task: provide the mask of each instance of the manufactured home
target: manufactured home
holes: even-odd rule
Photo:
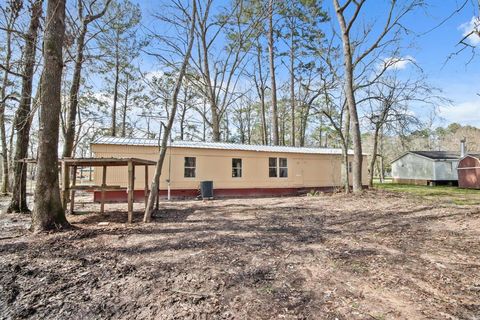
[[[400,183],[424,185],[447,184],[458,184],[457,168],[460,157],[460,152],[438,151],[409,151],[391,162],[393,182]]]
[[[472,154],[467,155],[460,160],[458,166],[458,176],[459,180],[458,181],[459,187],[463,188],[480,189],[480,154]]]
[[[342,156],[341,149],[249,145],[226,143],[179,141],[170,142],[161,174],[160,195],[166,195],[169,189],[172,197],[197,197],[200,181],[213,181],[214,197],[292,195],[307,192],[311,190],[323,190],[328,191],[342,186]],[[157,160],[159,152],[159,144],[157,140],[133,138],[100,137],[91,144],[91,150],[96,158],[127,158],[132,157],[150,160]],[[127,175],[124,170],[113,168],[107,171],[106,177],[110,184],[127,187]],[[143,199],[145,182],[143,168],[139,168],[135,182],[135,199]],[[106,197],[107,201],[124,201],[127,197],[125,191],[107,191]],[[102,168],[97,168],[94,174],[95,184],[101,184],[102,176]],[[368,185],[367,177],[366,160],[364,155],[363,184]],[[153,166],[148,169],[151,177],[154,170]],[[95,200],[100,199],[100,193],[95,193]]]

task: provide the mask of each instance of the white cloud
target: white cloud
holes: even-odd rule
[[[480,127],[480,98],[471,101],[467,101],[455,104],[452,106],[443,106],[439,107],[440,116],[444,118],[448,123],[455,122],[459,123],[463,125],[471,125],[475,126]]]
[[[152,71],[146,72],[144,75],[146,80],[148,81],[152,81],[154,77],[155,78],[159,78],[163,77],[165,73],[164,72],[163,70],[154,70]]]
[[[476,46],[480,45],[480,37],[478,34],[479,31],[480,33],[480,19],[476,17],[472,17],[470,21],[460,25],[458,29],[463,32],[462,33],[463,37],[467,37],[467,39],[466,39],[470,45]],[[475,30],[477,33],[471,33]]]
[[[402,57],[390,57],[383,60],[383,63],[382,67],[387,67],[388,69],[401,70],[407,68],[410,64],[415,63],[416,60],[412,57],[412,56],[409,55]]]

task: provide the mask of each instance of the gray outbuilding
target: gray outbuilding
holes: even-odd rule
[[[457,169],[459,160],[461,157],[461,152],[441,151],[410,151],[395,159],[392,163],[392,177],[394,182],[399,183],[426,185],[447,184],[458,185],[458,178]]]

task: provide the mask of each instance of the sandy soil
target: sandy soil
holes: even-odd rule
[[[141,224],[141,204],[137,205],[136,224],[126,225],[125,205],[109,205],[107,214],[89,213],[99,208],[90,204],[79,208],[83,213],[68,217],[77,229],[54,234],[31,235],[25,229],[30,221],[28,216],[0,215],[0,319],[254,319],[480,319],[480,208],[476,206],[457,206],[445,203],[426,203],[410,196],[371,191],[360,197],[338,195],[322,195],[318,197],[305,197],[171,202],[149,225]]]

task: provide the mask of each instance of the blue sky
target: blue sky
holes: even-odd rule
[[[448,17],[463,4],[464,0],[427,0],[428,4],[425,9],[417,11],[404,20],[404,24],[415,33],[403,45],[404,49],[401,56],[411,56],[427,75],[429,83],[443,91],[443,95],[452,101],[451,105],[439,105],[438,115],[445,120],[437,122],[443,125],[453,122],[474,125],[480,128],[480,75],[480,57],[470,60],[472,51],[466,50],[448,60],[448,57],[461,48],[457,43],[463,37],[464,29],[461,27],[470,22],[476,12],[470,2],[459,12],[444,21]],[[164,2],[156,2],[144,0],[139,0],[143,13],[143,24],[161,30],[162,26],[158,25],[152,17],[152,13],[158,12]],[[381,20],[385,13],[383,8],[387,1],[379,0],[369,0],[363,12],[362,20],[367,21]],[[155,63],[148,57],[143,56],[143,61],[146,69],[155,70]],[[331,24],[336,26],[337,22],[331,11],[331,0],[325,0],[326,7],[332,16]],[[215,5],[222,5],[226,1],[216,0]],[[420,110],[417,116],[422,117],[428,116]],[[406,66],[405,72],[412,67]],[[444,24],[439,25],[443,20]]]

